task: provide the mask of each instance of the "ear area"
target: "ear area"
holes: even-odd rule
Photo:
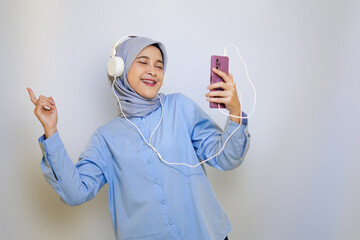
[[[110,58],[107,65],[107,71],[109,75],[113,77],[117,77],[121,76],[124,70],[124,62],[122,58],[120,57],[114,56]]]
[[[164,74],[162,83],[163,85],[166,80],[166,74]]]

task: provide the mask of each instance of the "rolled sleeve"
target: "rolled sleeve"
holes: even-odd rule
[[[84,158],[76,164],[72,162],[68,155],[58,132],[46,139],[44,135],[39,138],[39,142],[43,156],[41,163],[41,168],[46,180],[56,191],[64,202],[72,206],[78,205],[93,198],[106,181],[103,171],[106,165],[103,161],[101,153],[95,156],[94,154],[88,159]],[[99,137],[93,137],[95,142],[92,147],[90,147],[88,151],[93,152],[101,151],[102,149]]]
[[[56,172],[53,166],[55,163],[51,162],[51,156],[53,155],[60,150],[63,146],[62,142],[58,133],[59,132],[57,132],[53,134],[53,135],[46,139],[44,134],[38,139],[40,147],[42,151],[42,155],[43,155],[41,163],[41,169],[47,182],[56,190],[58,190],[59,186],[58,185],[58,179],[56,175]]]
[[[45,135],[44,135],[39,138],[39,143],[43,153],[46,153],[51,156],[52,155],[54,155],[57,151],[63,147],[63,144],[58,133],[59,132],[56,132],[48,138],[46,140]]]
[[[246,118],[244,118],[240,126],[238,123],[232,121],[228,117],[219,147],[216,151],[220,151],[220,147],[226,144],[224,149],[219,156],[218,156],[211,162],[208,163],[220,170],[231,170],[241,165],[249,148],[250,136],[248,129],[248,122]],[[248,116],[243,111],[242,116],[244,117]]]

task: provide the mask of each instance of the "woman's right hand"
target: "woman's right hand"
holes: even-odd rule
[[[48,138],[57,131],[57,123],[58,119],[57,110],[54,99],[50,96],[51,97],[46,97],[41,95],[37,99],[31,88],[27,88],[28,91],[32,102],[35,106],[34,113],[41,123],[44,129],[45,133],[45,137]]]

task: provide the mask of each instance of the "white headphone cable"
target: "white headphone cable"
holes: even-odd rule
[[[252,87],[254,91],[254,104],[251,112],[247,117],[239,116],[232,115],[225,112],[220,108],[220,104],[218,104],[219,108],[220,111],[224,114],[231,117],[240,118],[240,123],[236,129],[228,136],[219,152],[205,160],[201,161],[197,164],[195,165],[191,165],[184,163],[170,163],[162,159],[161,155],[156,151],[161,161],[171,165],[183,165],[194,168],[214,158],[220,154],[224,149],[226,145],[226,144],[232,135],[241,127],[242,119],[248,119],[253,113],[255,108],[256,102],[256,90],[249,76],[248,69],[246,64],[243,60],[237,48],[234,44],[227,44],[224,50],[224,55],[226,56],[227,55],[226,50],[228,46],[233,46],[236,50],[241,60],[245,67],[246,71],[247,78]],[[242,98],[241,91],[238,91],[240,96],[240,103],[242,103]]]
[[[159,121],[157,125],[150,136],[149,141],[147,141],[139,128],[132,122],[127,118],[122,109],[121,103],[120,100],[115,92],[114,85],[116,81],[116,77],[114,77],[114,80],[112,84],[112,89],[114,94],[118,101],[118,102],[121,112],[125,119],[135,127],[141,136],[144,142],[154,151],[155,151],[159,159],[165,163],[169,165],[182,165],[194,168],[214,158],[220,154],[224,149],[226,145],[226,144],[232,135],[241,127],[242,119],[248,119],[253,113],[255,108],[256,102],[256,90],[253,84],[250,79],[248,72],[247,66],[243,60],[237,48],[234,44],[229,44],[225,46],[224,54],[226,57],[226,48],[229,46],[233,46],[236,50],[239,56],[245,67],[246,71],[247,78],[252,87],[254,91],[254,104],[251,112],[247,117],[239,116],[232,115],[225,112],[220,108],[220,103],[219,105],[219,109],[222,113],[231,117],[240,118],[240,123],[238,127],[228,136],[219,152],[207,159],[199,162],[198,164],[192,165],[184,163],[172,163],[168,162],[162,158],[161,154],[156,150],[156,148],[151,145],[151,140],[154,133],[155,133],[159,126],[163,118],[163,106],[162,101],[160,96],[158,95],[160,101],[161,109],[161,116]],[[240,96],[240,103],[242,103],[242,98],[241,91],[238,91]]]
[[[250,113],[247,117],[241,117],[233,115],[231,115],[225,112],[219,107],[219,110],[224,114],[233,117],[242,119],[246,119],[252,116],[253,113],[256,105],[256,101],[257,97],[256,89],[249,76],[248,70],[247,66],[240,53],[237,47],[232,43],[226,45],[224,51],[224,55],[227,56],[227,52],[226,50],[228,46],[231,46],[235,48],[245,68],[247,78],[249,82],[253,89],[254,93],[254,102],[253,107]],[[236,87],[239,93],[240,97],[240,103],[244,103],[242,101],[242,95],[240,90]]]
[[[122,109],[121,102],[116,93],[114,87],[116,81],[116,77],[115,76],[112,85],[112,89],[114,94],[118,101],[119,106],[122,114],[127,121],[135,127],[140,134],[145,143],[159,155],[158,151],[151,145],[151,140],[153,135],[158,128],[163,118],[163,107],[162,103],[161,98],[158,94],[158,96],[160,100],[161,110],[161,116],[159,121],[157,125],[150,136],[149,141],[146,140],[146,139],[139,128],[132,122],[128,119]]]

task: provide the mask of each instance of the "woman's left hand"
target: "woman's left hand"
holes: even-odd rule
[[[228,110],[230,115],[241,116],[241,105],[237,95],[236,86],[233,80],[233,76],[229,73],[229,75],[213,67],[212,71],[222,78],[225,82],[219,82],[211,84],[206,88],[210,90],[206,95],[207,101],[217,103],[221,103],[225,104],[226,109]],[[240,123],[241,118],[230,117],[230,119],[235,122]],[[217,90],[211,91],[211,90],[220,88],[224,90]]]

